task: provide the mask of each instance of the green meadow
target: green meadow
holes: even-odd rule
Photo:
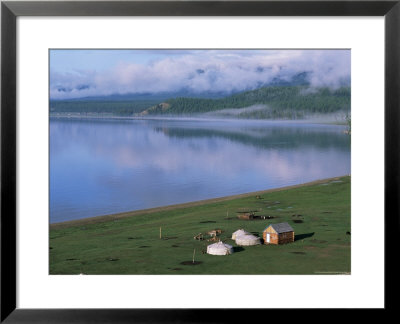
[[[351,253],[350,176],[317,181],[310,184],[208,201],[143,211],[132,212],[50,225],[49,246],[49,274],[177,274],[318,274],[348,274],[351,270]],[[295,242],[283,245],[237,246],[231,238],[232,233],[240,228],[261,237],[264,229],[271,223],[289,222],[295,232]],[[206,240],[195,240],[194,236],[216,229],[222,229],[218,239],[234,247],[234,254],[225,256],[206,255],[207,245],[215,243]],[[246,220],[238,219],[237,211],[250,210],[262,219]]]

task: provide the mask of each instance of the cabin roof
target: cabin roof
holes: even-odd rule
[[[292,232],[294,231],[292,227],[286,222],[282,223],[272,224],[264,228],[266,229],[270,226],[278,233]]]

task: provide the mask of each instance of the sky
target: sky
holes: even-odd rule
[[[263,84],[267,84],[275,78],[290,81],[293,76],[302,72],[308,72],[309,80],[311,87],[327,86],[333,88],[338,88],[343,81],[350,80],[351,68],[351,50],[111,50],[63,50],[51,49],[50,54],[50,99],[67,99],[120,94],[174,92],[185,90],[195,93],[210,92],[234,92],[254,89]]]

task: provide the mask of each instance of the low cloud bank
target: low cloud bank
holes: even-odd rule
[[[227,51],[210,50],[198,51],[182,51],[163,56],[148,63],[135,63],[121,61],[108,70],[87,70],[83,67],[79,70],[72,70],[68,72],[59,72],[50,64],[50,98],[55,99],[79,98],[91,96],[104,96],[114,94],[141,93],[176,92],[184,90],[195,93],[210,92],[231,92],[255,89],[266,84],[276,82],[289,82],[300,73],[306,72],[307,80],[312,88],[324,86],[336,88],[342,84],[350,82],[350,50],[301,50]]]
[[[221,116],[219,117],[230,116],[239,116],[242,114],[247,113],[251,113],[259,111],[267,110],[269,108],[265,105],[253,105],[253,106],[242,108],[230,108],[218,110],[201,114],[201,116],[206,117],[210,116],[211,117],[216,117]]]

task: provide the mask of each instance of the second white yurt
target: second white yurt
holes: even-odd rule
[[[233,253],[233,248],[231,245],[223,243],[224,242],[218,242],[207,246],[207,252],[208,254],[217,255],[228,255]]]
[[[250,233],[242,229],[240,229],[236,231],[232,234],[232,239],[235,240],[236,240],[237,237],[242,235],[246,235],[250,234]]]
[[[260,238],[254,235],[250,234],[247,234],[243,235],[237,236],[235,241],[237,245],[244,246],[248,246],[257,245],[261,244]]]

